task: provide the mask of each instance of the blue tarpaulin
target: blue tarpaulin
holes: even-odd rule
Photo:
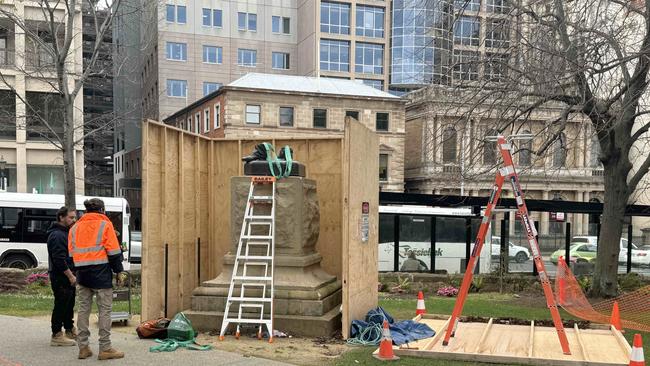
[[[391,335],[394,344],[398,346],[418,340],[432,337],[435,335],[435,331],[425,324],[408,320],[397,322],[381,307],[369,311],[365,317],[365,321],[359,320],[352,320],[350,338],[358,338],[369,328],[381,329],[384,319],[388,321]],[[378,344],[381,338],[380,330],[373,332],[373,342],[376,338],[376,344]],[[375,335],[379,332],[378,336]]]

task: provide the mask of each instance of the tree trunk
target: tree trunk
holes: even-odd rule
[[[618,290],[617,286],[618,264],[618,260],[620,249],[620,241],[623,225],[625,210],[629,197],[626,180],[627,174],[623,174],[620,168],[621,162],[615,163],[604,165],[604,192],[605,192],[601,225],[598,246],[595,275],[591,293],[592,296],[601,297],[613,297],[617,295]]]
[[[76,188],[75,165],[75,154],[74,143],[75,139],[74,132],[74,101],[68,98],[62,97],[64,104],[64,137],[62,146],[63,160],[64,185],[65,203],[65,207],[76,208]]]

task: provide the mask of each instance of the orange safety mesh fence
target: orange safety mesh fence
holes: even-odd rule
[[[646,332],[650,331],[650,286],[643,287],[635,291],[623,294],[616,298],[611,299],[592,304],[587,299],[580,285],[564,260],[559,260],[557,273],[555,281],[555,295],[557,303],[565,310],[572,315],[579,318],[593,322],[599,323],[610,324],[610,319],[614,302],[618,302],[620,313],[620,318],[622,327]]]

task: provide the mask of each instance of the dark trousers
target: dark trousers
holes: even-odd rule
[[[54,307],[52,313],[51,319],[52,335],[60,332],[63,326],[67,330],[72,330],[74,323],[73,317],[74,317],[75,294],[76,290],[74,286],[71,286],[70,282],[64,274],[50,273],[50,279],[54,297]]]

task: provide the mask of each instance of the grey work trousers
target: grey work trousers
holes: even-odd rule
[[[96,301],[98,309],[99,343],[99,350],[104,351],[111,348],[110,333],[112,323],[111,316],[113,293],[113,288],[101,289],[92,289],[79,285],[78,294],[79,305],[77,322],[78,332],[77,342],[80,349],[89,345],[89,338],[90,334],[89,327],[89,320],[92,307],[93,295],[96,295]]]

